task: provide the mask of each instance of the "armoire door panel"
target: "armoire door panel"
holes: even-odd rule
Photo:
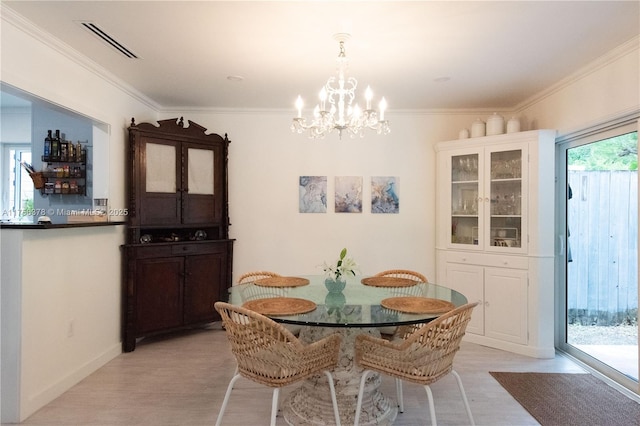
[[[522,344],[527,344],[527,271],[502,268],[486,268],[485,273],[485,336],[491,337],[505,341]]]
[[[141,259],[136,262],[136,333],[140,334],[182,325],[182,290],[183,258],[177,257],[169,258]]]
[[[174,195],[156,193],[152,194],[147,194],[144,196],[145,204],[144,208],[140,212],[141,223],[147,226],[172,225],[180,220],[180,208],[179,199]]]
[[[223,253],[218,254],[196,255],[190,256],[185,259],[185,269],[186,273],[185,282],[185,323],[194,323],[204,321],[212,321],[219,318],[213,306],[216,301],[221,300],[221,293],[223,288],[226,289],[226,286],[222,279],[225,274],[226,255]]]
[[[215,213],[216,201],[214,196],[186,194],[185,193],[183,200],[183,224],[193,225],[205,223],[211,223],[211,219]]]
[[[452,288],[461,293],[466,297],[469,303],[478,302],[480,303],[473,311],[470,322],[467,327],[468,332],[483,335],[485,330],[484,325],[484,289],[483,268],[477,266],[448,263],[446,269],[447,285]]]

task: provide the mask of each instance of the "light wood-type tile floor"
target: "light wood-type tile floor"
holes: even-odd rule
[[[205,328],[140,341],[135,351],[120,355],[27,419],[23,425],[105,426],[132,425],[159,426],[165,425],[201,426],[214,424],[228,383],[236,367],[225,334],[218,323]],[[453,366],[461,375],[475,420],[478,425],[535,425],[539,424],[490,376],[489,371],[548,372],[585,372],[582,368],[563,356],[541,360],[464,342]],[[232,395],[222,425],[252,426],[269,424],[271,390],[240,378]],[[440,425],[466,425],[468,421],[453,376],[449,375],[433,385],[437,419]],[[422,387],[410,384],[404,384],[405,412],[398,415],[395,425],[421,425],[430,424],[426,396]],[[384,377],[381,390],[395,401],[395,387],[392,379]],[[281,393],[282,400],[292,388],[285,388]],[[285,425],[285,421],[278,415],[278,425]]]

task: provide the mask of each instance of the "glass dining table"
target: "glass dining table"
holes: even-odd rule
[[[303,342],[311,343],[331,334],[339,333],[342,338],[339,363],[332,371],[342,424],[353,424],[360,378],[363,370],[355,363],[354,343],[357,336],[364,333],[380,337],[380,331],[392,331],[399,326],[429,322],[448,310],[467,303],[466,297],[455,290],[431,283],[410,282],[403,278],[347,277],[343,289],[336,287],[336,282],[325,282],[325,275],[271,278],[232,286],[229,290],[229,303],[255,310],[284,325],[298,335]],[[292,391],[283,402],[282,410],[285,421],[290,425],[309,424],[334,424],[332,405],[325,376],[317,375],[308,379],[298,388]],[[392,424],[397,414],[397,406],[380,391],[381,377],[377,374],[371,374],[366,382],[360,421],[364,425],[379,425]]]

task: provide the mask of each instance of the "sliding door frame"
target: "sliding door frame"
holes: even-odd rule
[[[581,362],[587,369],[600,375],[612,384],[634,392],[636,397],[640,395],[640,382],[635,381],[606,364],[566,343],[567,339],[567,293],[566,289],[567,271],[567,189],[567,150],[579,146],[638,130],[640,126],[640,109],[628,113],[607,121],[573,133],[562,135],[556,138],[556,208],[555,227],[556,231],[555,282],[555,343],[556,349]],[[640,301],[640,285],[638,295]],[[639,360],[640,358],[640,343],[639,345]],[[640,266],[640,253],[638,263]],[[640,241],[640,229],[638,237]],[[638,367],[640,372],[640,360]],[[640,196],[638,202],[640,207]]]

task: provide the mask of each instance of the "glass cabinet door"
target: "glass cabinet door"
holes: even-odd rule
[[[180,163],[180,150],[176,143],[152,138],[145,138],[140,150],[141,165],[137,177],[140,182],[138,214],[141,226],[161,226],[180,222],[180,199],[182,187],[179,177]]]
[[[166,193],[175,194],[177,190],[176,175],[176,147],[173,145],[150,143],[146,144],[145,182],[146,186],[145,191],[151,193]]]
[[[493,247],[501,247],[522,248],[522,233],[523,225],[522,221],[523,203],[523,152],[521,148],[507,151],[494,151],[488,153],[489,171],[489,200],[490,204],[489,219],[489,239],[488,244]]]
[[[479,245],[479,231],[480,227],[479,206],[480,164],[480,157],[478,153],[472,153],[468,154],[451,156],[451,238],[450,242],[453,244]]]

